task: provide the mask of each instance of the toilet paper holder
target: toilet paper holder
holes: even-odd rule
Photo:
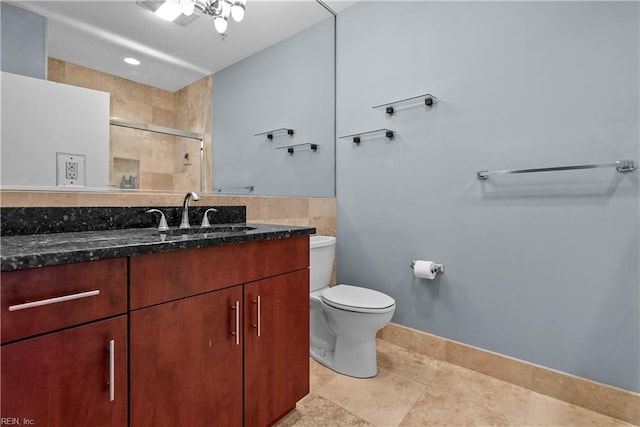
[[[444,265],[442,264],[435,264],[433,270],[432,268],[432,273],[437,273],[435,272],[444,273]],[[416,262],[416,260],[412,260],[410,268],[413,269],[414,269]]]

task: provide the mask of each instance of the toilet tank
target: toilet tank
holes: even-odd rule
[[[310,292],[324,288],[330,284],[333,269],[335,254],[336,237],[328,236],[310,236]]]

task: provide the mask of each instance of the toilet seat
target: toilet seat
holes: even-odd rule
[[[336,308],[348,311],[366,313],[383,313],[391,311],[395,309],[395,300],[389,296],[381,292],[366,288],[349,285],[340,284],[330,288],[324,289],[321,293],[321,300],[328,305]]]

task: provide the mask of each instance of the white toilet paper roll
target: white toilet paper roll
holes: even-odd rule
[[[431,261],[419,260],[415,262],[414,269],[414,273],[415,277],[427,279],[431,280],[436,277],[436,264]]]

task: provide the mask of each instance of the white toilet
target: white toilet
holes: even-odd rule
[[[310,241],[310,354],[313,359],[335,371],[352,377],[365,378],[377,375],[376,344],[376,333],[390,321],[395,310],[395,300],[382,292],[364,288],[341,284],[329,288],[334,261],[336,238],[327,236],[311,236]]]

